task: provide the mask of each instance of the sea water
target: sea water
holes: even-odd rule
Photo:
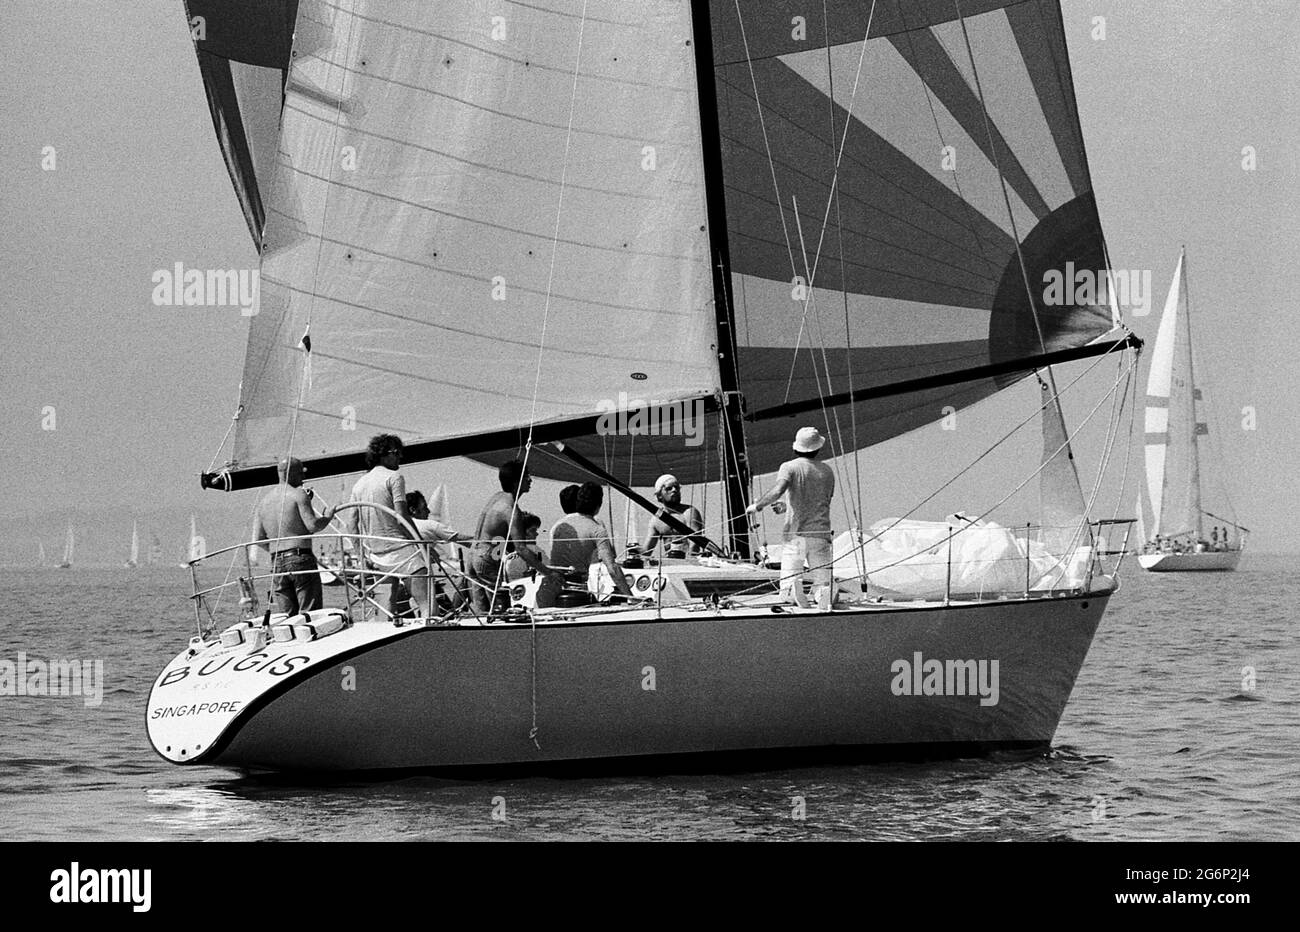
[[[173,767],[154,754],[145,735],[144,706],[153,678],[195,631],[188,572],[181,569],[0,569],[0,660],[79,661],[93,681],[96,661],[103,667],[99,702],[87,682],[79,695],[0,695],[0,838],[9,840],[770,839],[1278,840],[1300,838],[1300,639],[1296,635],[1300,590],[1289,558],[1247,554],[1236,574],[1145,574],[1131,560],[1092,646],[1049,753],[934,762],[810,767],[745,773],[455,781],[427,776],[326,785],[259,781],[224,769]]]

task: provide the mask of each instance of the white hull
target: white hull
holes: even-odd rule
[[[948,757],[993,748],[1048,746],[1112,590],[981,603],[867,603],[837,612],[773,611],[771,606],[616,613],[600,610],[559,612],[537,623],[397,628],[388,622],[365,621],[318,640],[235,647],[199,646],[169,663],[151,691],[146,722],[153,746],[168,761],[264,770],[349,771],[403,769],[533,767],[549,763],[736,752],[765,752],[820,749],[891,755],[919,747]],[[898,674],[895,664],[924,660],[981,661],[997,691],[931,686]],[[901,681],[923,687],[921,695],[899,694]]]
[[[1231,571],[1237,568],[1241,554],[1240,550],[1210,551],[1200,553],[1189,553],[1175,554],[1163,553],[1141,554],[1137,557],[1141,566],[1151,572]]]

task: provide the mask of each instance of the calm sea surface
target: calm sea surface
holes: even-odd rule
[[[1122,590],[1112,599],[1048,755],[922,763],[803,768],[740,774],[584,779],[523,778],[467,783],[427,777],[329,786],[263,783],[222,769],[180,769],[155,757],[145,737],[144,706],[153,678],[193,632],[188,573],[180,569],[0,569],[0,658],[103,660],[105,685],[102,705],[88,709],[80,697],[0,697],[0,840],[774,839],[1300,840],[1300,639],[1296,635],[1300,589],[1291,559],[1248,554],[1235,574],[1151,575],[1128,563]],[[792,818],[792,797],[805,799],[806,819]],[[505,821],[492,819],[495,797],[504,799]]]

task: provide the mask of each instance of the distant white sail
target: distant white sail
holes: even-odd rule
[[[206,554],[206,541],[197,531],[195,518],[192,514],[191,521],[191,528],[188,552],[188,560],[192,562],[203,558]]]
[[[63,559],[60,566],[65,567],[70,567],[73,562],[75,543],[75,538],[73,528],[69,525],[65,542],[65,547]]]
[[[38,566],[43,566],[46,564],[47,560],[46,552],[42,543],[38,543]]]
[[[138,522],[133,522],[133,527],[130,554],[128,565],[133,566],[138,565],[139,559],[139,547]]]
[[[1193,385],[1192,348],[1187,313],[1187,299],[1183,281],[1185,254],[1180,254],[1160,323],[1148,378],[1145,420],[1145,450],[1148,493],[1153,515],[1152,534],[1170,537],[1194,534],[1197,539],[1202,537],[1199,464],[1196,436],[1207,429],[1196,418],[1196,400],[1199,394]]]

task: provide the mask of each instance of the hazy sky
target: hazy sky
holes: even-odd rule
[[[0,518],[7,529],[0,562],[37,539],[55,547],[67,516],[129,526],[132,512],[165,516],[169,550],[188,529],[175,515],[197,510],[209,528],[209,545],[245,521],[251,498],[199,491],[196,477],[216,452],[235,405],[248,321],[236,309],[154,307],[150,275],[177,262],[201,268],[255,268],[256,258],[216,144],[180,0],[6,0],[0,19],[0,211],[5,233],[0,265],[3,329],[0,352]],[[1229,4],[1207,0],[1068,0],[1062,5],[1093,178],[1115,266],[1153,272],[1153,313],[1128,322],[1151,341],[1180,246],[1187,245],[1200,381],[1205,382],[1239,520],[1254,529],[1257,550],[1300,550],[1294,487],[1300,440],[1294,385],[1300,326],[1291,291],[1300,234],[1300,3],[1290,0]],[[899,513],[982,449],[990,430],[1025,409],[1032,392],[1015,391],[978,407],[956,432],[919,431],[899,449],[878,448],[860,456],[867,519]],[[467,524],[493,481],[487,470],[468,463],[413,467],[411,485],[449,483],[454,517]],[[978,507],[1000,478],[993,474],[922,513],[932,519],[958,507]],[[1087,431],[1076,446],[1086,487],[1100,452],[1096,431]],[[1039,441],[1032,435],[1008,455],[1021,476]],[[1140,433],[1130,467],[1128,500],[1140,475]],[[541,485],[537,509],[551,514],[554,486]],[[1095,396],[1066,406],[1072,420],[1090,411]],[[47,145],[56,152],[57,170],[41,169]],[[1246,145],[1256,152],[1256,170],[1241,168]],[[1256,430],[1241,429],[1246,407],[1255,409]],[[1094,39],[1096,16],[1105,17],[1105,40]],[[53,407],[56,430],[43,430],[47,405]]]

